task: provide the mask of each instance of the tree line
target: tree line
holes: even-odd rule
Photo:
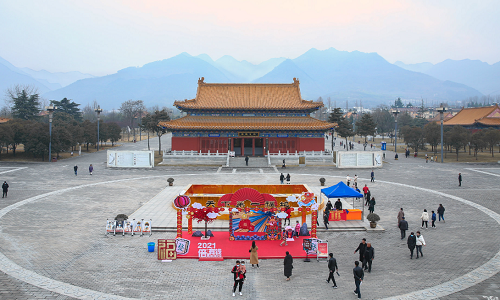
[[[357,114],[354,112],[348,117],[344,116],[341,108],[335,108],[329,117],[329,122],[338,124],[336,130],[338,135],[346,139],[355,135],[361,136],[365,138],[365,149],[367,136],[373,136],[378,133],[383,137],[386,135],[393,137],[395,126],[395,120],[394,116],[387,107],[378,107],[371,113]],[[469,149],[469,155],[473,154],[477,158],[478,152],[487,149],[494,157],[494,147],[500,143],[500,131],[493,128],[485,129],[474,132],[468,130],[461,126],[444,126],[443,139],[443,145],[449,153],[454,150],[458,158],[460,150],[464,150]],[[398,128],[398,136],[402,136],[406,145],[411,148],[416,152],[419,150],[426,150],[429,145],[432,152],[437,153],[439,145],[441,141],[440,124],[432,122],[420,117],[413,118],[409,113],[402,113],[397,116]]]
[[[7,152],[12,151],[14,156],[19,145],[24,145],[24,151],[31,154],[35,158],[45,159],[49,152],[49,141],[51,140],[51,152],[58,156],[61,152],[70,151],[75,151],[77,146],[83,146],[89,152],[89,146],[96,146],[98,142],[105,143],[109,141],[114,145],[121,137],[122,127],[119,125],[120,121],[110,121],[111,118],[124,120],[135,130],[134,125],[153,133],[160,137],[166,130],[157,126],[158,121],[169,121],[169,112],[165,109],[161,110],[157,109],[151,114],[141,114],[146,111],[142,100],[132,101],[125,101],[120,108],[120,119],[113,113],[103,114],[99,124],[99,141],[97,141],[97,119],[96,112],[86,106],[86,112],[82,112],[79,108],[80,105],[66,98],[59,101],[51,100],[50,104],[58,108],[53,111],[52,132],[51,138],[49,132],[49,113],[43,110],[44,105],[35,89],[29,87],[17,86],[6,91],[7,101],[9,107],[2,109],[2,113],[12,118],[9,122],[0,123],[0,149],[6,146]],[[93,118],[90,114],[90,110],[92,110]],[[140,120],[134,124],[135,119]],[[94,103],[95,109],[98,106]]]

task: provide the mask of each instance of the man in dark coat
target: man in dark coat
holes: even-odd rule
[[[401,239],[403,240],[406,236],[406,230],[408,230],[408,224],[404,217],[402,217],[402,219],[399,224],[399,228],[401,232]]]
[[[443,222],[445,222],[444,215],[445,209],[443,205],[441,204],[440,203],[438,208],[437,211],[439,217],[439,221],[443,220]]]
[[[462,176],[460,172],[458,176],[459,186],[461,186],[462,178]]]
[[[331,278],[333,284],[333,288],[335,288],[336,290],[337,286],[334,277],[334,272],[338,272],[338,267],[336,261],[337,260],[333,257],[333,253],[329,253],[328,267],[329,269],[329,276],[327,280],[325,280],[329,283]]]
[[[2,198],[7,197],[8,190],[9,186],[5,180],[4,183],[2,185],[2,189],[3,193]]]
[[[371,182],[374,182],[374,172],[372,169],[371,174]]]
[[[340,199],[338,199],[335,203],[334,205],[336,210],[342,210],[342,203]]]
[[[358,250],[359,252],[359,261],[363,262],[363,260],[366,248],[367,247],[366,242],[366,238],[363,238],[362,241],[354,252],[355,254]]]
[[[325,210],[326,211],[330,211],[333,207],[333,206],[330,200],[329,199],[326,205]]]
[[[368,209],[370,212],[371,213],[375,212],[374,211],[374,207],[376,204],[375,198],[373,196],[369,202],[369,206]]]
[[[374,249],[375,248],[371,247],[371,243],[367,243],[367,245],[364,256],[363,265],[364,270],[368,270],[369,274],[371,272],[372,260],[373,262],[374,256]]]
[[[78,167],[76,164],[74,167],[74,172],[76,176],[77,174]]]
[[[286,280],[288,281],[290,280],[290,276],[292,276],[293,263],[293,259],[287,250],[284,260],[284,276],[288,277],[287,278]]]
[[[355,282],[356,290],[354,290],[354,293],[358,295],[358,298],[361,298],[360,287],[360,285],[363,280],[364,276],[364,272],[362,268],[360,267],[359,266],[359,261],[355,261],[355,268],[353,269],[353,273]]]
[[[249,157],[247,156],[246,155],[245,160],[246,166],[248,166]]]
[[[371,198],[371,192],[369,189],[366,194],[366,199],[365,206],[366,206],[368,205]]]
[[[416,237],[412,231],[407,240],[407,244],[411,254],[410,258],[412,259],[414,250],[416,246]]]
[[[284,184],[285,175],[284,177],[283,173],[281,173],[280,178],[280,183],[283,184]]]
[[[329,219],[328,221],[328,219],[329,217],[326,211],[325,210],[323,214],[323,218],[324,224],[326,229],[328,230]]]

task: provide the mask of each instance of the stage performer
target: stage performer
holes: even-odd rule
[[[255,241],[252,241],[252,245],[250,251],[250,264],[251,262],[253,268],[255,264],[259,269],[258,251],[257,253],[258,248],[256,245]]]
[[[293,259],[287,250],[286,255],[286,256],[284,259],[284,276],[288,277],[287,278],[286,280],[288,281],[290,280],[290,276],[292,276],[293,263]]]
[[[299,236],[301,226],[299,222],[300,221],[296,221],[295,230],[296,237],[298,238]]]
[[[286,208],[287,218],[286,216],[285,221],[283,225],[286,226],[286,222],[288,219],[288,225],[290,225],[291,210],[290,206],[287,206]]]
[[[233,268],[231,272],[234,274],[234,278],[233,293],[233,298],[235,295],[236,288],[239,284],[239,292],[241,296],[243,294],[241,293],[243,282],[240,278],[240,261],[236,261],[236,265]]]

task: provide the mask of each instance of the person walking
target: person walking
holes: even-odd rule
[[[458,176],[459,186],[461,186],[462,180],[462,176],[460,172]]]
[[[288,172],[286,178],[287,184],[290,184],[290,178],[291,180],[290,175]]]
[[[374,170],[372,170],[371,173],[371,182],[374,182]]]
[[[364,198],[365,200],[367,196],[367,192],[369,191],[369,189],[366,184],[365,185],[362,189],[364,194]]]
[[[371,198],[371,192],[368,188],[368,190],[366,194],[365,206],[366,206],[368,205]]]
[[[280,178],[280,183],[283,184],[284,184],[284,181],[285,177],[283,173],[281,173]]]
[[[282,168],[286,168],[286,163],[284,158],[283,161]]]
[[[340,199],[338,197],[338,199],[335,203],[334,205],[336,210],[337,210],[341,211],[342,209],[342,203]]]
[[[436,228],[435,224],[436,218],[436,214],[433,210],[432,213],[431,219],[432,221],[431,227],[435,229]]]
[[[285,276],[288,278],[285,280],[289,281],[291,276],[292,276],[293,263],[293,259],[291,255],[290,255],[288,251],[286,251],[286,255],[284,259],[284,276]]]
[[[416,246],[417,252],[416,250],[417,257],[416,257],[418,260],[419,256],[419,251],[421,255],[421,257],[423,257],[422,248],[422,246],[426,246],[425,241],[423,237],[420,232],[421,231],[417,231],[416,240]]]
[[[346,180],[347,186],[350,186],[350,182],[351,180],[349,176],[350,175],[347,175]]]
[[[359,261],[363,262],[364,261],[364,257],[365,251],[367,247],[366,240],[366,238],[363,238],[361,242],[358,246],[354,252],[354,254],[359,251]]]
[[[404,213],[403,208],[400,208],[400,212],[399,210],[397,218],[398,222],[398,228],[399,226],[399,225],[404,216]]]
[[[7,197],[9,185],[8,184],[5,180],[4,183],[2,185],[2,192],[3,190],[2,198],[6,198]]]
[[[330,278],[332,280],[333,284],[333,288],[336,289],[337,287],[336,282],[334,278],[334,272],[338,272],[338,268],[336,260],[333,256],[333,253],[329,253],[328,266],[329,272],[329,276],[326,281],[328,283],[330,282]]]
[[[242,276],[240,269],[240,260],[236,261],[236,265],[233,267],[231,272],[234,274],[234,279],[233,292],[233,296],[234,298],[237,286],[239,286],[239,292],[241,296],[242,294],[242,287],[243,283]]]
[[[326,230],[328,230],[329,219],[328,221],[328,219],[329,217],[326,211],[326,209],[323,213],[323,220]]]
[[[355,183],[353,183],[355,188],[356,188],[358,187],[357,183],[358,177],[355,173],[354,179],[353,177],[353,182]]]
[[[408,230],[408,224],[404,217],[402,217],[402,219],[400,223],[399,224],[399,228],[401,232],[401,240],[403,240],[406,236],[406,230]]]
[[[93,168],[92,164],[90,164],[89,168],[89,172],[91,176],[93,173],[94,168]]]
[[[358,295],[358,298],[361,298],[360,286],[363,280],[364,276],[364,272],[362,268],[360,267],[359,266],[359,261],[355,261],[355,267],[353,268],[353,272],[355,284],[356,289],[354,290],[354,294]]]
[[[429,215],[426,209],[425,208],[421,216],[422,223],[421,228],[424,228],[424,222],[427,230],[428,226]]]
[[[371,245],[371,243],[367,243],[367,245],[364,256],[363,265],[364,270],[368,270],[369,273],[371,273],[372,262],[374,258],[374,249]]]
[[[371,213],[375,212],[374,211],[374,207],[376,204],[375,198],[373,196],[369,202],[369,206],[368,209],[370,212]]]
[[[78,166],[76,165],[75,164],[74,169],[75,176],[77,176],[77,174]]]
[[[253,268],[255,264],[257,268],[259,268],[258,251],[257,253],[258,248],[256,245],[255,241],[252,241],[252,245],[250,251],[250,264],[251,264]]]
[[[410,257],[412,260],[413,256],[414,250],[416,246],[416,237],[412,231],[408,237],[407,241],[407,245],[410,251]]]
[[[441,221],[441,218],[445,224],[444,214],[445,210],[445,209],[443,205],[441,204],[439,204],[439,206],[437,210],[438,215],[439,217],[439,221]]]
[[[245,158],[246,167],[247,165],[248,167],[249,158],[248,154]]]

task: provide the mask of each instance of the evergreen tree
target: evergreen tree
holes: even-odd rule
[[[367,113],[362,115],[362,117],[360,121],[356,122],[356,132],[357,134],[365,137],[365,147],[366,149],[367,137],[368,135],[373,136],[375,133],[376,124],[373,119],[371,115],[372,114]]]
[[[68,98],[63,98],[61,101],[51,100],[51,104],[52,104],[57,107],[57,109],[54,113],[54,118],[59,113],[65,113],[72,116],[73,118],[79,122],[83,121],[82,120],[82,113],[78,107],[81,104],[78,104],[67,99]]]
[[[34,90],[29,88],[23,88],[18,86],[13,90],[8,90],[7,93],[9,99],[13,105],[11,108],[13,117],[18,119],[29,120],[34,120],[39,118],[40,106],[39,98],[39,94],[34,92]]]

